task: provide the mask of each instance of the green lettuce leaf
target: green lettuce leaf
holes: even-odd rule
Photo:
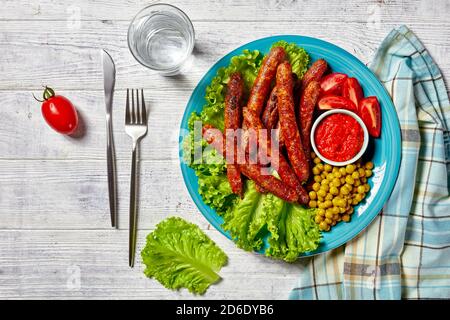
[[[256,190],[254,182],[247,180],[245,196],[241,199],[237,200],[236,204],[233,209],[226,214],[222,226],[225,231],[229,231],[233,239],[235,240],[238,247],[248,251],[261,249],[263,243],[260,234],[267,223],[266,211],[263,210],[264,198],[268,195],[261,194]]]
[[[147,236],[147,241],[146,245],[142,251],[141,256],[146,267],[144,272],[147,277],[154,278],[167,288],[172,289],[186,288],[193,293],[203,294],[211,284],[217,282],[221,277],[217,274],[220,270],[227,262],[227,257],[225,253],[195,225],[177,217],[171,217],[159,223],[154,231]]]
[[[303,76],[307,70],[310,58],[306,51],[301,47],[293,43],[289,43],[283,40],[280,40],[272,45],[273,48],[278,46],[284,48],[288,56],[288,58],[292,68],[292,72],[296,74],[300,80]]]
[[[235,201],[237,197],[232,191],[226,175],[209,176],[203,175],[199,175],[198,183],[199,185],[199,192],[205,204],[206,204],[215,210],[217,214],[222,216],[232,209]]]
[[[189,147],[193,149],[195,144],[193,141],[194,137],[192,130],[185,138],[183,141],[183,156],[184,160],[194,171],[198,178],[199,193],[204,203],[216,211],[217,214],[222,215],[224,214],[232,208],[237,197],[232,191],[226,175],[226,164],[224,158],[214,149],[203,140],[196,142],[202,150],[202,159],[194,159],[194,151],[189,149]]]
[[[292,262],[296,260],[301,253],[314,250],[318,247],[321,236],[318,226],[314,221],[315,213],[315,209],[307,209],[299,205],[288,203],[270,193],[262,194],[256,191],[253,181],[247,181],[246,186],[246,192],[243,199],[238,199],[233,209],[226,214],[224,218],[223,229],[230,232],[238,247],[248,251],[257,250],[261,250],[263,243],[263,238],[268,236],[268,242],[270,246],[265,253],[268,256],[277,259],[282,259],[288,262]]]
[[[271,234],[268,240],[270,246],[266,251],[266,255],[273,258],[282,259],[288,262],[292,262],[296,260],[299,254],[317,249],[321,236],[318,225],[314,220],[316,209],[307,209],[297,204],[288,203],[272,195],[272,197],[267,197],[264,208],[267,212],[268,217],[268,229]]]
[[[239,71],[242,75],[244,82],[244,88],[247,93],[249,91],[257,75],[262,59],[262,55],[259,51],[255,50],[254,51],[244,50],[242,54],[232,57],[229,66],[220,68],[208,87],[206,89],[205,99],[206,103],[200,113],[191,115],[191,117],[199,117],[204,124],[209,124],[223,131],[224,127],[224,105],[226,85],[227,85],[232,73]]]

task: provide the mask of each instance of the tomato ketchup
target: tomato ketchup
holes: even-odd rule
[[[318,125],[315,131],[314,138],[317,149],[322,156],[332,161],[339,162],[343,162],[352,159],[362,148],[364,140],[364,133],[360,124],[352,117],[346,114],[336,113],[325,117]]]

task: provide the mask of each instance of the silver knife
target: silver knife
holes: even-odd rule
[[[111,222],[112,227],[117,228],[117,205],[116,174],[116,166],[112,124],[112,108],[113,96],[115,81],[115,65],[110,55],[103,49],[102,54],[104,82],[104,87],[106,110],[107,141],[107,161],[108,183],[109,199]]]

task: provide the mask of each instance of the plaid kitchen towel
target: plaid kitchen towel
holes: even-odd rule
[[[364,232],[345,246],[325,254],[302,260],[298,263],[302,266],[301,277],[290,295],[290,299],[413,299],[450,298],[450,199],[449,195],[450,169],[450,144],[448,126],[450,122],[450,105],[442,75],[427,51],[415,35],[404,25],[390,32],[380,46],[370,67],[380,79],[392,97],[400,121],[402,137],[402,157],[399,175],[393,191],[382,212]]]

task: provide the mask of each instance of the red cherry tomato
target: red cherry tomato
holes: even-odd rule
[[[348,78],[343,82],[342,96],[349,99],[357,106],[359,105],[359,101],[360,101],[364,98],[363,91],[357,79],[355,78]]]
[[[66,98],[64,96],[56,95],[53,89],[46,87],[43,96],[44,100],[40,102],[42,102],[41,111],[44,118],[48,125],[56,131],[62,134],[72,134],[76,130],[78,123],[78,116],[75,108],[71,102]]]
[[[320,110],[341,109],[345,109],[356,113],[357,112],[357,108],[355,104],[349,99],[339,96],[334,95],[331,95],[323,97],[319,100],[317,107],[318,106],[319,111]]]
[[[379,103],[377,98],[373,96],[362,99],[360,102],[359,107],[359,115],[363,121],[367,128],[370,135],[376,138],[380,137],[381,131],[381,111]]]
[[[321,87],[321,93],[323,96],[328,95],[341,95],[342,93],[342,89],[344,81],[349,77],[345,74],[341,73],[331,73],[323,78],[320,85]]]

